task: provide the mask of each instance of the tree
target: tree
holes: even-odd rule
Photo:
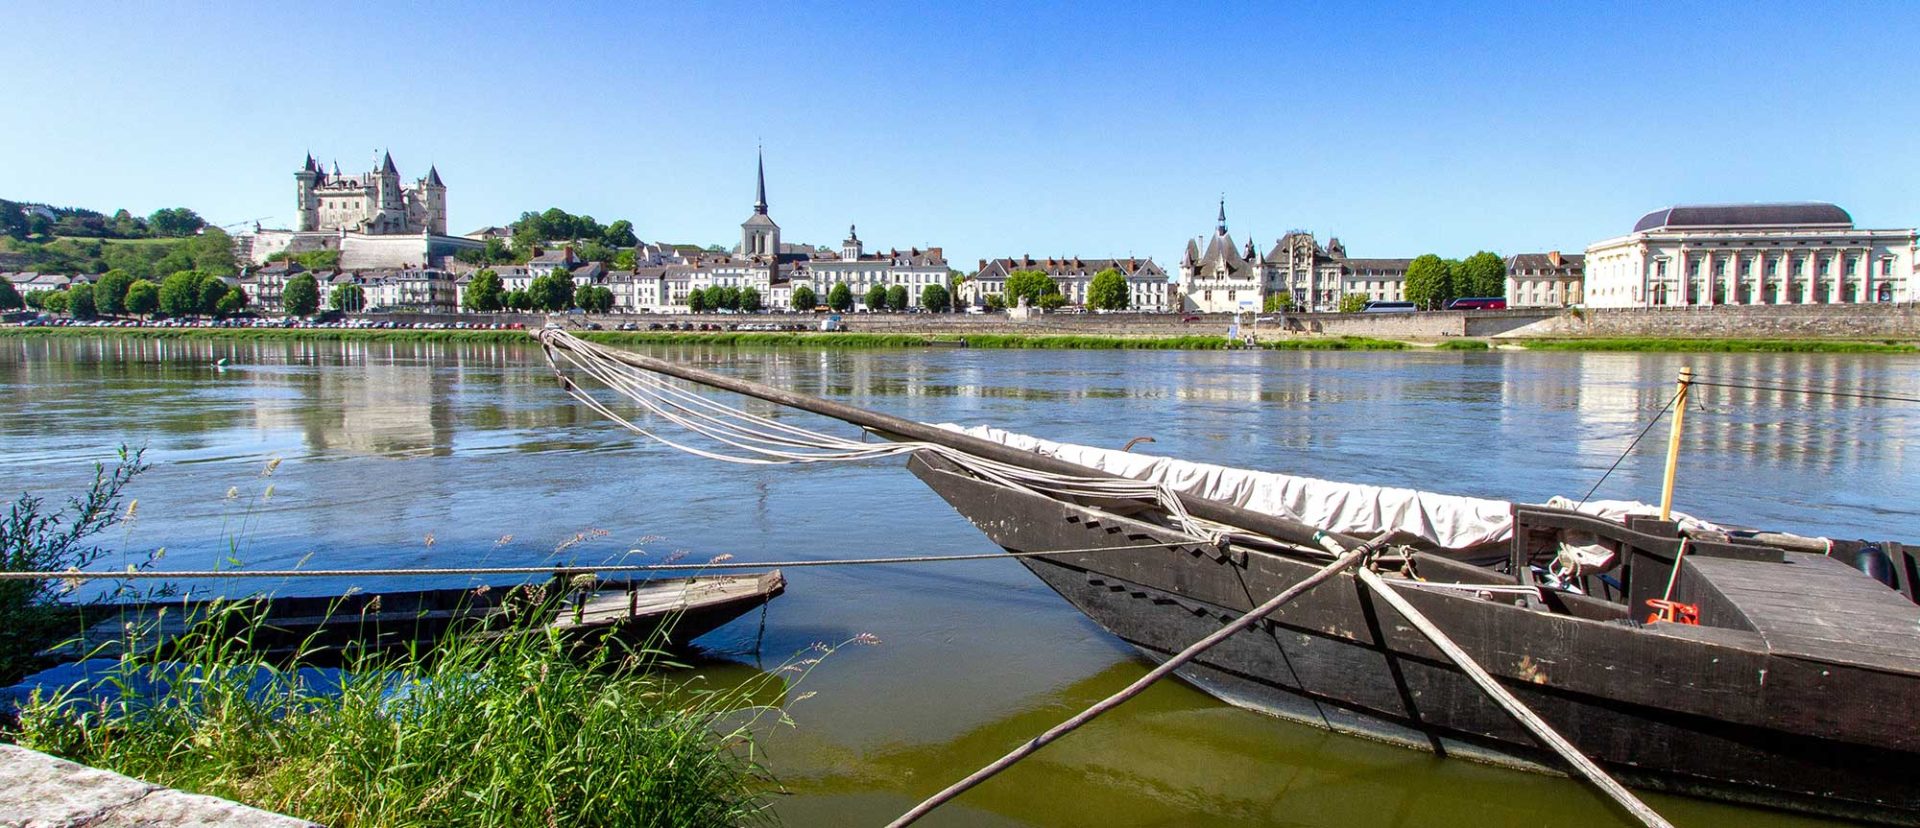
[[[68,310],[75,319],[93,319],[96,315],[96,309],[93,286],[83,282],[78,282],[70,286],[66,292],[66,301]]]
[[[630,221],[622,219],[614,221],[606,227],[602,237],[605,244],[618,248],[629,248],[635,246],[638,241]]]
[[[115,269],[103,274],[95,286],[93,299],[97,311],[104,315],[120,315],[126,311],[125,302],[127,292],[135,280],[124,270]]]
[[[502,298],[502,304],[505,308],[516,311],[524,311],[530,309],[530,301],[525,291],[521,289],[515,289],[506,292]]]
[[[1354,292],[1343,293],[1338,306],[1338,313],[1358,313],[1364,310],[1369,300],[1365,294]]]
[[[752,287],[746,287],[739,292],[738,309],[744,312],[754,313],[762,309],[762,298],[758,290]]]
[[[1056,282],[1040,270],[1016,270],[1009,274],[1004,285],[1005,302],[1010,305],[1017,305],[1019,299],[1025,298],[1030,304],[1038,306],[1042,297],[1051,294],[1058,295],[1060,290]]]
[[[1504,260],[1497,254],[1489,251],[1480,251],[1462,261],[1452,283],[1456,296],[1493,298],[1505,296],[1506,269]]]
[[[221,300],[227,293],[230,287],[226,282],[210,274],[202,273],[197,283],[196,290],[198,297],[198,308],[200,313],[207,315],[213,315],[219,313],[218,307]]]
[[[987,310],[997,312],[1007,310],[1007,305],[1005,296],[1001,294],[991,294],[986,297],[985,303]]]
[[[70,306],[70,295],[67,291],[50,290],[42,292],[41,305],[46,312],[58,314],[67,312]]]
[[[614,248],[595,240],[580,243],[575,249],[576,254],[581,260],[591,262],[612,263],[616,252]]]
[[[563,268],[557,268],[551,272],[535,278],[530,282],[527,292],[532,309],[542,311],[552,312],[563,311],[572,306],[576,286],[570,273]]]
[[[125,299],[125,309],[129,314],[151,315],[159,309],[160,286],[151,281],[143,279],[132,282]]]
[[[5,278],[0,278],[0,311],[20,310],[24,304],[23,298],[13,284]],[[5,207],[1,204],[0,209]]]
[[[740,301],[740,289],[729,286],[709,289],[716,291],[715,295],[709,295],[709,304],[717,309],[738,310]]]
[[[237,286],[233,286],[219,299],[216,305],[216,312],[223,316],[229,316],[238,313],[248,305],[249,298],[243,289]]]
[[[576,293],[575,300],[579,307],[589,312],[596,313],[605,313],[612,309],[614,301],[614,296],[611,289],[603,286],[587,286],[579,289]]]
[[[816,308],[819,303],[816,293],[810,286],[800,285],[793,290],[790,303],[793,309],[797,311],[810,311]]]
[[[864,298],[866,309],[870,312],[876,312],[886,309],[887,289],[885,285],[876,284],[867,291]]]
[[[636,253],[631,249],[621,249],[614,256],[612,264],[614,269],[629,271],[635,270],[637,266]]]
[[[1130,292],[1124,275],[1114,268],[1108,268],[1097,273],[1089,283],[1087,302],[1091,307],[1101,310],[1124,310],[1130,305]]]
[[[1286,312],[1292,309],[1294,305],[1293,296],[1288,292],[1279,292],[1267,295],[1263,302],[1263,313],[1270,313]]]
[[[1405,277],[1404,292],[1405,298],[1423,309],[1432,309],[1444,303],[1450,290],[1450,275],[1446,263],[1434,254],[1424,254],[1411,261]]]
[[[688,292],[686,303],[690,312],[695,313],[700,313],[707,310],[705,291],[696,289]]]
[[[1050,311],[1058,309],[1066,304],[1066,299],[1060,292],[1051,292],[1040,296],[1036,306],[1044,310]]]
[[[905,286],[896,284],[887,289],[885,295],[886,306],[889,310],[897,312],[903,311],[908,307],[909,301],[908,291]]]
[[[478,312],[494,312],[502,309],[503,284],[497,273],[491,269],[481,269],[472,275],[462,298],[462,305],[466,310]]]
[[[156,235],[178,237],[191,235],[206,226],[205,220],[188,208],[164,208],[156,211],[148,217],[148,225]]]
[[[302,273],[287,281],[282,292],[282,303],[286,314],[294,316],[309,316],[317,311],[319,303],[318,282],[312,274]]]
[[[357,285],[348,283],[337,285],[329,292],[328,303],[331,309],[347,313],[358,313],[365,309],[365,294],[364,289]]]
[[[938,284],[929,284],[923,288],[920,299],[922,306],[933,312],[945,312],[950,310],[951,295],[945,286]]]
[[[199,292],[198,294],[199,275],[190,269],[173,272],[158,285],[158,306],[160,311],[170,316],[189,316],[198,312]]]
[[[829,290],[827,301],[828,306],[834,310],[844,313],[852,310],[854,303],[854,298],[851,290],[845,283],[837,283]]]

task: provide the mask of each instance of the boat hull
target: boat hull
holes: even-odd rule
[[[1403,593],[1524,702],[1587,754],[1631,785],[1880,822],[1920,825],[1920,786],[1910,776],[1918,745],[1864,743],[1802,725],[1815,713],[1842,719],[1871,714],[1912,719],[1915,689],[1910,682],[1834,667],[1805,676],[1730,633],[1727,642],[1670,636],[1637,626],[1558,616],[1467,596],[1404,588]],[[1554,773],[1562,765],[1424,638],[1351,576],[1340,576],[1197,658],[1177,675],[1229,704],[1333,730],[1459,757]],[[1109,551],[1019,560],[1088,618],[1156,660],[1163,660],[1316,570],[1321,562],[1216,546],[1168,528],[984,482],[931,457],[917,456],[909,464],[913,472],[1006,550],[1020,552],[1118,547]]]

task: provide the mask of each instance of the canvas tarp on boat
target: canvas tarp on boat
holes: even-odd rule
[[[1120,476],[1167,485],[1175,491],[1305,523],[1332,532],[1365,537],[1393,530],[1421,538],[1441,548],[1461,550],[1510,540],[1513,527],[1512,505],[1509,501],[1451,495],[1250,470],[1123,451],[1056,442],[986,426],[965,427],[954,424],[940,424],[947,429]],[[1645,514],[1657,511],[1653,506],[1625,501],[1598,501],[1579,506],[1577,510],[1620,521],[1626,513]],[[1594,548],[1579,562],[1585,566],[1603,566],[1610,552]],[[1674,516],[1695,527],[1712,527],[1676,512]],[[1572,509],[1576,505],[1558,497],[1551,505]]]

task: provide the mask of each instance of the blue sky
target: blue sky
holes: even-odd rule
[[[308,151],[350,170],[368,168],[377,148],[389,148],[409,179],[436,163],[447,184],[455,233],[556,206],[606,222],[627,217],[644,239],[732,244],[752,202],[754,145],[766,143],[771,210],[788,240],[835,244],[852,222],[872,247],[943,246],[958,268],[995,255],[1152,255],[1171,266],[1186,238],[1211,231],[1216,199],[1225,192],[1231,229],[1267,245],[1290,228],[1340,236],[1354,257],[1570,249],[1626,231],[1642,212],[1681,201],[1830,200],[1848,208],[1862,226],[1910,227],[1920,222],[1919,3],[1627,4],[1568,10],[1557,4],[1054,4],[1039,6],[936,4],[421,4],[384,2],[295,8],[204,4],[13,3],[6,12],[10,68],[0,125],[0,197],[113,210],[189,205],[216,222],[292,222],[292,173]]]

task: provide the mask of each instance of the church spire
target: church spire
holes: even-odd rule
[[[757,197],[754,207],[755,214],[766,215],[768,211],[766,196],[764,169],[764,151],[762,147],[758,152]]]
[[[1222,195],[1219,204],[1219,210],[1217,220],[1217,233],[1224,236],[1227,232],[1226,218],[1224,207],[1224,195]]]

